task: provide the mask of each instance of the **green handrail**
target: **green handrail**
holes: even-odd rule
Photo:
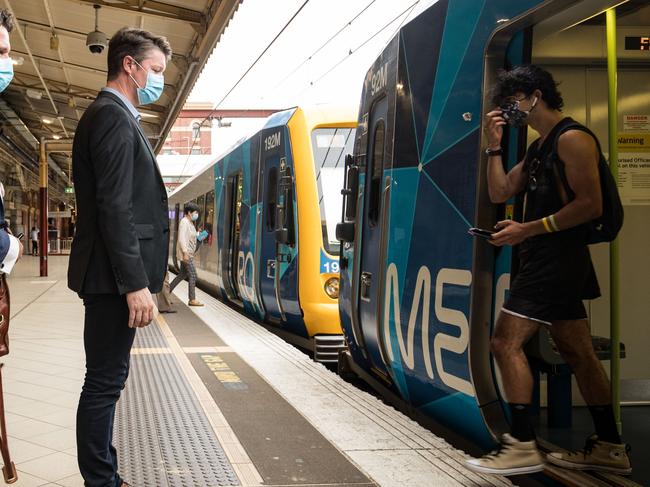
[[[612,404],[619,433],[623,432],[622,427],[620,405],[620,287],[619,242],[618,238],[610,243],[610,324],[611,350],[610,373]],[[616,10],[613,8],[606,11],[607,58],[608,74],[608,95],[609,167],[615,181],[618,181],[618,120],[617,97],[618,93],[617,80],[617,45]]]

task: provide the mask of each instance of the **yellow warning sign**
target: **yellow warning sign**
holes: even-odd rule
[[[650,133],[619,133],[618,138],[618,144],[619,152],[650,152]]]
[[[249,388],[219,355],[205,354],[200,357],[213,373],[216,379],[220,381],[225,387],[231,389],[244,390]]]

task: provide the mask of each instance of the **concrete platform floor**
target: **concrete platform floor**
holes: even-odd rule
[[[184,283],[176,289],[178,314],[166,315],[153,325],[159,338],[153,341],[143,335],[134,348],[130,381],[152,373],[150,368],[144,375],[138,368],[149,367],[162,357],[172,360],[188,387],[185,399],[197,406],[224,451],[241,485],[369,487],[374,486],[512,486],[508,479],[472,474],[461,465],[464,454],[372,396],[341,380],[337,375],[273,335],[200,291],[198,296],[209,306],[189,310],[182,302],[187,289]],[[12,302],[10,354],[2,359],[10,448],[21,477],[15,486],[83,486],[76,462],[75,413],[84,373],[82,301],[66,287],[67,256],[52,256],[49,260],[49,278],[39,278],[38,258],[27,256],[20,261],[9,279]],[[115,431],[126,424],[135,406],[128,401],[156,401],[149,389],[128,383],[120,408]],[[192,432],[182,435],[158,426],[169,419],[163,407],[152,412],[163,416],[152,421],[159,441],[177,437],[175,448],[184,452]],[[121,458],[122,471],[135,472],[152,466],[139,464],[142,454],[130,450],[145,442],[128,442],[129,455]],[[161,466],[170,485],[183,473],[162,461]],[[161,390],[172,386],[164,381]]]

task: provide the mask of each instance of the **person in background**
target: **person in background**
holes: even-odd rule
[[[23,254],[23,246],[19,239],[13,236],[5,221],[4,203],[5,189],[1,182],[0,185],[0,273],[9,274],[17,261]],[[11,13],[1,8],[0,13],[0,92],[4,91],[13,79],[13,62],[9,56],[11,49],[9,35],[13,28],[14,24],[14,19]]]
[[[187,278],[189,283],[188,290],[188,306],[203,306],[203,304],[197,300],[195,295],[196,279],[196,270],[194,264],[194,254],[196,250],[197,242],[197,231],[194,223],[199,219],[199,208],[194,202],[188,202],[184,208],[184,216],[181,220],[179,226],[179,232],[176,250],[177,254],[177,258],[181,263],[181,268],[179,273],[170,285],[170,292],[182,281]]]
[[[33,257],[38,255],[38,235],[39,233],[36,227],[32,227],[31,233],[32,253]]]
[[[107,85],[87,109],[78,124],[73,145],[73,176],[76,190],[77,220],[68,269],[68,286],[82,297],[85,309],[84,344],[86,356],[86,374],[77,412],[77,452],[80,471],[86,487],[127,487],[118,471],[118,456],[112,441],[116,405],[128,377],[131,350],[137,328],[149,325],[155,316],[156,309],[152,294],[158,293],[162,288],[168,260],[169,228],[167,193],[151,147],[141,125],[137,106],[156,102],[164,90],[164,73],[173,52],[165,38],[137,28],[123,28],[115,33],[109,43],[107,59]]]

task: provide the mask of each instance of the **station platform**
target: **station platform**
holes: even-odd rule
[[[512,486],[508,479],[473,474],[462,466],[463,453],[387,405],[339,378],[336,374],[271,333],[197,289],[197,295],[207,306],[191,309],[183,304],[188,289],[182,283],[176,290],[175,314],[164,314],[148,327],[138,330],[132,353],[130,376],[118,406],[114,441],[120,456],[120,473],[134,487],[199,486],[380,486]],[[20,476],[16,486],[83,486],[76,462],[75,413],[84,373],[82,302],[66,285],[67,256],[49,258],[49,278],[38,277],[38,258],[24,256],[9,278],[12,308],[9,355],[4,358],[4,383],[10,448]]]

